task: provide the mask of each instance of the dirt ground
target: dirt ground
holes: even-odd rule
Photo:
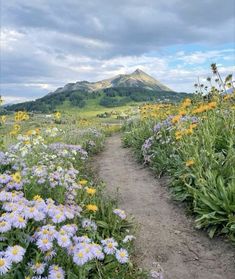
[[[106,183],[109,194],[116,195],[118,190],[119,207],[134,217],[139,226],[136,242],[136,250],[135,252],[138,265],[149,270],[154,270],[154,264],[159,263],[164,271],[164,279],[235,279],[235,250],[230,243],[226,243],[220,239],[209,239],[204,232],[199,231],[195,229],[192,218],[187,216],[183,206],[172,201],[164,180],[155,178],[151,172],[136,162],[132,155],[130,150],[122,148],[121,143],[121,139],[118,134],[107,139],[105,150],[95,158],[94,164],[101,179]]]

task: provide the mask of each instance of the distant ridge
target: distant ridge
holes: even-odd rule
[[[34,101],[25,102],[11,105],[6,107],[6,110],[13,111],[22,110],[48,113],[64,107],[68,108],[73,107],[81,108],[85,107],[89,108],[100,107],[116,107],[125,105],[129,103],[132,104],[138,102],[179,102],[183,99],[190,96],[186,93],[180,92],[182,93],[175,92],[168,87],[157,80],[140,69],[136,69],[135,71],[129,74],[123,74],[117,75],[111,78],[95,82],[81,81],[74,83],[69,83],[44,96]]]
[[[49,93],[50,94],[64,93],[64,92],[81,90],[91,92],[102,90],[108,88],[124,87],[125,88],[129,87],[133,88],[140,88],[157,91],[161,91],[174,92],[174,91],[154,78],[143,71],[137,68],[133,73],[129,74],[121,74],[108,79],[100,80],[102,81],[93,82],[83,81],[79,81],[75,83],[69,83],[64,86],[57,89],[53,92]]]

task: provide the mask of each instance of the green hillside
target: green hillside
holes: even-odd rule
[[[9,110],[19,110],[34,111],[46,113],[51,112],[62,107],[70,108],[78,108],[80,109],[92,106],[93,109],[101,107],[112,108],[143,102],[179,102],[184,98],[190,96],[189,94],[175,92],[168,87],[149,75],[139,69],[130,74],[118,75],[111,78],[95,82],[81,81],[74,83],[69,83],[64,86],[59,88],[43,97],[34,101],[27,102],[13,105],[6,108]]]
[[[103,90],[95,92],[76,91],[59,93],[49,94],[42,98],[33,101],[12,105],[5,108],[8,110],[17,110],[36,111],[45,113],[53,111],[60,107],[73,108],[79,108],[81,109],[86,107],[92,105],[93,108],[97,107],[98,108],[102,107],[111,108],[119,107],[125,105],[129,105],[134,103],[145,102],[178,102],[190,94],[182,93],[171,92],[161,91],[156,91],[140,88],[108,88]]]

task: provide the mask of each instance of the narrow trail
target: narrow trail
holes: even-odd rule
[[[204,233],[193,228],[193,220],[186,216],[184,209],[178,204],[174,203],[171,199],[169,193],[163,180],[156,179],[150,171],[136,162],[132,155],[130,150],[122,148],[121,143],[121,139],[118,134],[107,139],[105,150],[101,154],[97,156],[94,162],[94,166],[97,170],[100,177],[107,185],[108,194],[115,195],[119,189],[119,207],[125,210],[129,214],[133,215],[139,226],[136,242],[136,252],[137,264],[148,269],[153,269],[153,262],[159,262],[164,270],[164,279],[235,279],[235,252],[232,246],[219,239],[210,240]]]

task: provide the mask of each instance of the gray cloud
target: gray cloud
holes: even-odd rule
[[[102,41],[113,46],[106,54],[99,49],[96,55],[109,56],[111,51],[112,55],[129,54],[129,53],[138,54],[170,44],[204,42],[212,43],[231,42],[231,34],[233,34],[234,13],[235,5],[233,0],[222,1],[218,0],[190,1],[181,0],[159,1],[151,0],[143,2],[139,0],[131,1],[113,1],[105,0],[99,1],[55,0],[27,1],[29,0],[3,2],[2,20],[3,25],[16,27],[24,30],[33,29],[33,32],[43,31],[45,36],[45,40],[47,40],[47,32],[51,31],[58,32],[57,37],[54,35],[55,42],[61,41],[61,47],[66,46],[65,41],[69,42],[68,35],[77,36]],[[70,48],[63,48],[69,51],[76,48],[77,43],[73,43]],[[215,36],[218,29],[223,29],[219,36]],[[89,45],[84,44],[84,49],[90,49]]]
[[[41,89],[40,84],[48,84],[52,87],[71,81],[83,79],[96,79],[106,77],[121,71],[127,71],[133,67],[142,65],[146,70],[158,68],[158,75],[163,77],[169,70],[167,66],[168,58],[160,59],[165,52],[165,48],[180,45],[183,49],[185,45],[200,44],[209,47],[219,45],[231,44],[235,40],[234,19],[235,4],[233,0],[201,0],[197,1],[191,0],[150,0],[146,1],[138,0],[96,0],[92,1],[74,0],[36,0],[32,1],[24,0],[13,0],[9,1],[2,1],[1,18],[3,47],[1,55],[1,83],[6,85],[1,87],[12,92],[17,90],[10,90],[10,85],[21,84],[39,84],[38,90],[32,87],[36,96]],[[159,54],[155,60],[153,53]],[[149,56],[153,58],[143,58]]]

